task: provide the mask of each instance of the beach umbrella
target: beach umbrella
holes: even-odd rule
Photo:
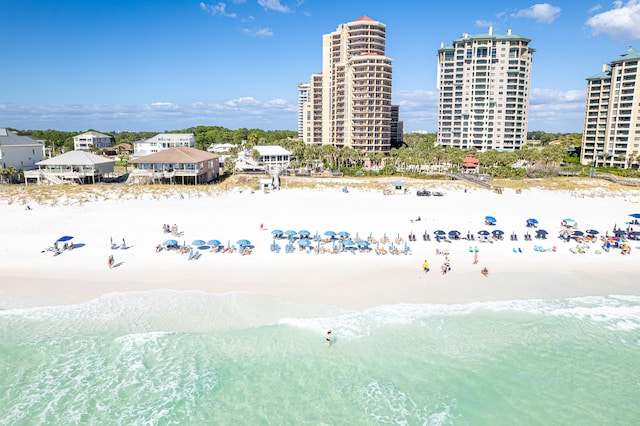
[[[504,231],[500,230],[496,230],[492,231],[492,234],[496,236],[503,235],[504,233]]]
[[[193,246],[201,246],[206,245],[206,242],[204,240],[198,239],[196,241],[195,239],[192,243]]]
[[[167,246],[172,245],[177,245],[178,243],[178,241],[176,240],[168,240],[164,242],[163,241],[163,245]]]
[[[540,229],[536,231],[537,234],[544,235],[548,234],[548,232],[547,231],[543,229]]]
[[[200,250],[206,251],[210,249],[211,248],[210,246],[205,244],[206,245],[201,245],[197,247]]]
[[[538,221],[534,218],[530,218],[526,220],[526,223],[529,224],[538,224]]]
[[[307,239],[303,239],[299,241],[298,240],[298,244],[302,246],[306,246],[310,245],[310,241]]]
[[[271,233],[276,236],[282,235],[283,233],[283,231],[279,229],[275,229],[274,231],[273,229]]]
[[[581,231],[577,230],[575,231],[573,231],[572,234],[574,236],[582,236],[585,234]]]
[[[207,243],[206,244],[210,246],[217,246],[221,245],[221,242],[219,240],[214,239],[207,241]]]
[[[336,236],[336,233],[333,231],[326,231],[324,234],[325,236],[334,237]]]
[[[570,218],[567,218],[563,219],[563,222],[570,223],[575,223],[576,221],[574,219]]]
[[[626,231],[622,229],[617,229],[613,231],[616,236],[625,235],[626,233]]]
[[[599,231],[593,229],[589,229],[585,231],[587,234],[592,235],[598,235],[599,233]]]
[[[307,230],[302,230],[297,233],[300,235],[306,237],[310,236],[310,232]]]
[[[353,240],[349,239],[346,239],[342,242],[343,246],[351,246],[355,245],[355,242]]]
[[[640,213],[632,213],[634,214],[629,214],[629,216],[638,219],[636,218],[640,218]]]
[[[237,244],[241,246],[247,246],[251,244],[252,243],[248,240],[246,239],[242,239],[237,241]]]
[[[496,221],[496,219],[492,216],[485,216],[485,221],[489,222],[490,223],[495,223]]]
[[[489,231],[485,230],[480,230],[479,232],[478,230],[478,235],[485,236],[490,234]]]
[[[73,239],[73,236],[63,236],[59,238],[56,240],[59,242],[65,242],[70,240]]]
[[[434,235],[439,236],[446,235],[446,232],[443,230],[436,230],[435,232],[434,230]]]
[[[298,235],[297,234],[297,232],[293,230],[288,230],[284,232],[284,234],[291,237],[292,236]]]
[[[456,230],[450,230],[448,234],[450,238],[455,238],[459,236],[460,236],[460,232]]]
[[[336,234],[342,237],[346,237],[345,238],[349,237],[350,233],[345,231],[341,231]]]
[[[370,243],[368,241],[364,240],[359,240],[361,241],[358,241],[357,245],[361,247],[368,247]]]

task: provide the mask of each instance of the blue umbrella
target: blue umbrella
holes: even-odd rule
[[[485,236],[490,234],[489,231],[485,230],[482,230],[478,232],[478,236],[479,235]]]
[[[272,234],[277,236],[278,235],[282,235],[283,233],[283,231],[278,229],[272,230]]]
[[[298,232],[299,235],[307,237],[310,236],[310,232],[307,230],[302,230]]]
[[[640,213],[632,213],[634,214],[629,214],[630,217],[636,218],[640,218]]]
[[[496,230],[492,231],[492,234],[495,235],[503,235],[504,233],[504,231],[500,230]]]
[[[529,218],[531,219],[527,219],[526,222],[528,224],[538,224],[538,221],[534,218]]]
[[[59,238],[56,240],[59,242],[65,242],[70,240],[73,239],[73,236],[63,236]]]
[[[341,231],[336,234],[342,237],[349,237],[350,233],[345,231]]]
[[[201,245],[197,247],[200,251],[201,250],[205,251],[210,249],[210,246],[205,244],[206,245]]]
[[[450,238],[454,238],[460,235],[460,232],[456,230],[450,230],[448,234]]]
[[[252,243],[248,240],[246,239],[242,239],[237,241],[237,244],[241,246],[247,246],[251,244]]]
[[[326,231],[324,234],[325,236],[334,237],[336,236],[336,233],[333,231]]]
[[[203,240],[199,239],[192,241],[192,245],[197,246],[201,246],[206,245],[206,242]]]
[[[545,235],[549,233],[546,230],[542,229],[538,230],[536,230],[536,233],[538,234]]]
[[[490,223],[495,223],[496,221],[497,220],[493,217],[491,216],[487,216],[486,215],[485,220]]]
[[[363,247],[367,247],[371,244],[367,241],[365,240],[362,240],[358,241],[357,245]]]
[[[354,241],[350,239],[347,239],[342,242],[343,246],[351,246],[355,245],[355,243]]]
[[[207,241],[207,245],[213,246],[217,246],[221,245],[221,242],[218,240],[214,239]]]
[[[445,231],[441,230],[436,230],[435,232],[434,230],[434,235],[438,236],[445,235],[446,233]]]
[[[298,244],[302,246],[306,246],[310,245],[310,241],[307,239],[303,239],[299,241],[298,240]]]
[[[577,231],[573,231],[572,235],[575,236],[582,236],[585,234],[581,231],[575,230]]]
[[[163,245],[167,246],[172,245],[177,245],[178,243],[178,241],[176,240],[168,240],[164,242]]]
[[[288,230],[283,233],[288,236],[293,236],[297,235],[297,232],[293,230]]]
[[[590,235],[598,235],[599,233],[599,231],[591,229],[587,229],[589,230],[586,230],[586,233]]]

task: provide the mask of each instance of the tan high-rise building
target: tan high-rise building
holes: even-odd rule
[[[633,167],[637,168],[640,161],[640,52],[631,47],[626,53],[621,55],[619,59],[603,65],[603,71],[587,79],[588,84],[581,156],[581,163],[596,166],[618,167],[625,168]]]
[[[512,151],[519,149],[526,143],[532,58],[534,50],[529,45],[530,39],[513,34],[509,29],[506,35],[494,34],[491,27],[488,33],[470,35],[465,33],[450,46],[442,45],[438,52],[438,64],[437,83],[439,95],[437,144],[444,146],[450,146],[466,149],[476,148],[479,152],[491,149]]]
[[[323,36],[322,72],[311,75],[308,89],[304,86],[306,101],[299,100],[299,117],[302,117],[302,123],[299,127],[303,141],[308,144],[333,145],[339,147],[348,147],[367,152],[389,152],[391,143],[392,60],[385,55],[386,25],[364,16],[354,21],[340,25],[335,32]]]

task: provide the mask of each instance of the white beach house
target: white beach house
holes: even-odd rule
[[[280,146],[274,145],[254,146],[254,149],[260,154],[256,160],[252,156],[252,150],[247,150],[240,152],[236,161],[236,170],[239,172],[246,172],[250,171],[257,172],[264,172],[270,174],[275,174],[288,169],[291,158],[291,152]]]
[[[0,168],[5,169],[13,167],[17,170],[30,170],[36,168],[36,163],[44,158],[44,144],[36,140],[29,136],[21,136],[4,128],[0,128]]]
[[[133,157],[136,158],[145,156],[172,148],[180,147],[195,148],[195,138],[193,133],[164,133],[156,135],[151,138],[134,142],[134,150]]]
[[[115,160],[107,158],[84,151],[78,150],[74,150],[48,159],[37,162],[38,170],[24,171],[25,184],[32,182],[39,184],[90,183],[102,182],[104,176],[114,172]]]
[[[74,143],[74,150],[85,150],[109,148],[111,144],[112,137],[95,131],[90,131],[73,137]]]

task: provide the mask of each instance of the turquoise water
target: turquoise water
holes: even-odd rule
[[[640,297],[618,296],[546,301],[521,301],[459,305],[393,305],[357,312],[289,303],[270,298],[237,293],[216,296],[192,292],[155,291],[146,293],[112,294],[83,305],[0,311],[0,423],[13,425],[104,424],[130,425],[213,424],[499,425],[504,424],[637,424],[640,413]],[[333,344],[328,348],[323,339],[328,328],[334,330]]]

